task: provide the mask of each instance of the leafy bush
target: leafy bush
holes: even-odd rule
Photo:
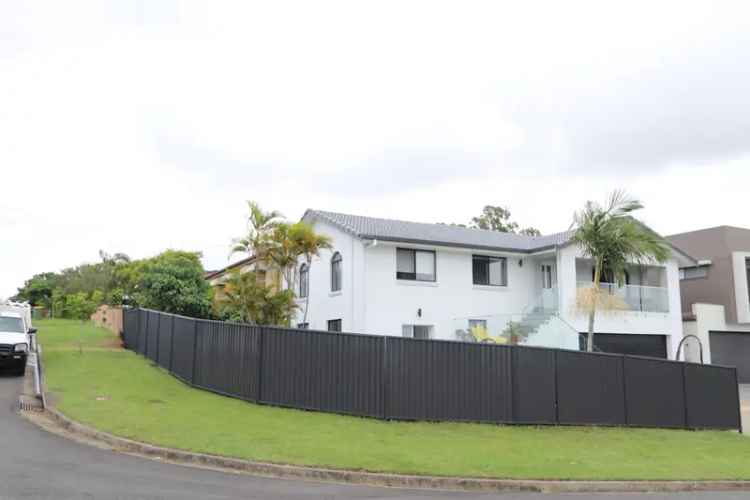
[[[257,275],[253,272],[242,273],[234,271],[217,299],[217,307],[221,318],[227,320],[264,325],[289,325],[292,318],[297,308],[293,291],[287,289],[276,293],[272,288],[259,282]]]
[[[199,253],[174,250],[168,250],[145,262],[142,269],[142,275],[135,296],[137,303],[142,306],[166,312],[201,318],[207,317],[210,313],[211,303],[209,292],[209,285],[204,278],[204,272]]]

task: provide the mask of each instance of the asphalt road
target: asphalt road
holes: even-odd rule
[[[635,495],[547,495],[515,493],[502,495],[391,489],[260,478],[247,475],[225,473],[167,464],[83,445],[43,431],[16,414],[17,398],[21,388],[21,379],[0,375],[0,478],[0,499],[199,499],[203,500],[224,499],[419,499],[433,498],[482,499],[496,498],[503,499],[546,500],[563,499],[567,500],[604,498],[613,500],[632,499]],[[706,493],[677,495],[643,495],[651,500],[737,499],[750,497],[743,494]]]

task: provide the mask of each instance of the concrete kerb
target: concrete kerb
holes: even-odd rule
[[[521,491],[551,493],[563,493],[664,492],[715,491],[750,491],[750,481],[735,480],[719,481],[618,481],[538,480],[521,480],[451,477],[406,475],[343,470],[257,462],[168,448],[153,445],[115,436],[72,420],[49,404],[44,414],[56,429],[41,424],[39,419],[41,408],[28,409],[20,405],[21,411],[28,419],[46,430],[60,434],[116,451],[169,462],[181,465],[215,469],[227,472],[238,472],[265,477],[411,489],[500,492]],[[27,370],[26,379],[34,374]],[[28,394],[20,397],[28,399]]]

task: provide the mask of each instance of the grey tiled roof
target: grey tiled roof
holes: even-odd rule
[[[538,237],[438,224],[421,223],[361,216],[314,210],[308,210],[304,218],[318,218],[331,224],[360,238],[419,243],[435,244],[495,250],[506,250],[524,252],[531,252],[566,244],[574,232],[569,231]]]

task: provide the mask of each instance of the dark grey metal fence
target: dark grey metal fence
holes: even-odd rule
[[[603,425],[679,428],[741,429],[737,369],[712,365],[701,365],[646,357],[537,348],[277,328],[194,319],[137,308],[124,312],[123,337],[126,347],[145,356],[190,385],[248,401],[279,406],[388,419],[538,424]]]

